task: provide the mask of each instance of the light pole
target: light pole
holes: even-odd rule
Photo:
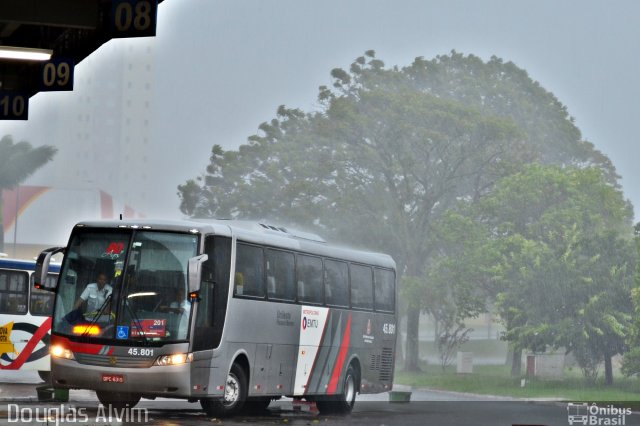
[[[19,196],[20,190],[20,185],[18,184],[16,188],[16,194],[15,213],[14,226],[13,249],[13,257],[16,258],[17,256],[17,233],[18,227],[19,205],[20,200]]]

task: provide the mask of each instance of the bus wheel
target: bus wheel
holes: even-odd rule
[[[107,407],[110,405],[111,407],[116,409],[131,408],[135,407],[140,400],[142,395],[133,393],[121,392],[96,391],[97,398],[103,406]]]
[[[216,417],[226,417],[238,414],[243,407],[247,398],[248,388],[248,383],[245,372],[238,364],[234,364],[231,369],[227,377],[225,385],[224,396],[222,400],[201,399],[201,404],[202,408],[209,416]]]
[[[50,371],[46,371],[40,370],[38,372],[39,377],[46,383],[51,383],[51,375]]]
[[[335,396],[323,397],[319,397],[316,401],[316,405],[321,414],[348,414],[352,411],[355,401],[357,390],[358,377],[355,369],[350,365],[345,375],[343,386],[343,390],[341,394]]]

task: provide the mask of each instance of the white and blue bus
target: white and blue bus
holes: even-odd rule
[[[49,351],[51,320],[54,302],[52,293],[45,291],[34,289],[32,285],[36,262],[32,260],[23,260],[0,258],[0,370],[37,370],[44,381],[49,380],[50,362]],[[52,264],[47,279],[47,285],[54,285],[60,268],[59,264]]]
[[[55,387],[93,389],[102,403],[133,407],[141,398],[169,397],[198,401],[209,415],[228,416],[250,409],[265,409],[271,400],[286,396],[314,401],[321,412],[350,412],[358,393],[381,393],[392,389],[396,335],[396,264],[390,256],[334,246],[313,235],[262,223],[219,221],[164,222],[142,221],[83,222],[75,225],[66,248],[52,248],[40,254],[38,277],[47,272],[50,254],[64,250],[65,254],[57,286],[37,284],[56,294],[52,333],[52,380]]]

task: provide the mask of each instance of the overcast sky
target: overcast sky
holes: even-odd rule
[[[557,1],[470,0],[316,1],[259,1],[165,0],[159,10],[157,95],[160,134],[190,143],[191,169],[198,173],[197,163],[204,166],[211,144],[217,143],[230,148],[244,142],[260,123],[272,118],[278,105],[283,104],[308,110],[316,107],[317,86],[330,83],[329,72],[334,67],[346,67],[367,49],[373,49],[387,65],[408,65],[417,55],[429,58],[455,50],[487,59],[493,55],[515,63],[565,104],[585,137],[611,158],[622,177],[626,197],[640,210],[640,170],[636,165],[640,150],[636,129],[639,122],[640,76],[640,1]],[[173,103],[181,108],[164,108]]]
[[[417,56],[428,58],[454,50],[487,59],[493,55],[515,63],[565,104],[585,137],[611,158],[621,176],[625,194],[636,207],[636,218],[640,217],[640,170],[635,165],[640,154],[636,130],[640,117],[639,57],[637,51],[640,44],[640,3],[636,0],[618,1],[408,0],[379,1],[319,0],[166,0],[159,6],[157,35],[152,41],[156,55],[154,90],[153,145],[163,153],[155,166],[158,182],[156,203],[159,209],[177,214],[176,186],[204,172],[212,144],[217,143],[228,149],[235,148],[256,132],[259,124],[274,117],[277,106],[283,104],[308,110],[316,108],[317,86],[330,83],[329,72],[334,67],[348,68],[352,60],[370,48],[389,66],[406,66]],[[43,123],[29,123],[25,125],[47,125]]]

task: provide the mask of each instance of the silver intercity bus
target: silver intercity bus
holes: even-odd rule
[[[321,412],[350,412],[357,393],[381,393],[392,388],[396,332],[396,264],[390,256],[333,246],[314,235],[261,223],[214,220],[206,222],[162,222],[140,221],[85,222],[75,225],[67,247],[47,249],[39,256],[36,287],[56,293],[51,342],[52,381],[55,387],[93,389],[102,403],[132,408],[141,398],[169,397],[199,401],[209,415],[228,416],[248,409],[265,409],[272,400],[285,396],[314,401]],[[37,279],[46,275],[51,255],[64,250],[65,255],[56,287]]]

